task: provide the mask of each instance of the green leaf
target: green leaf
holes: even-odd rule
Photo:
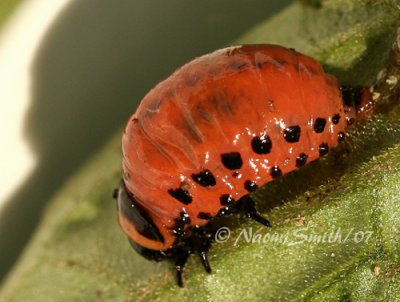
[[[267,230],[244,218],[230,217],[223,222],[231,231],[229,239],[223,243],[215,243],[209,253],[214,272],[210,275],[204,272],[198,258],[191,256],[185,274],[185,289],[176,287],[171,262],[154,263],[146,260],[132,250],[116,222],[115,205],[110,194],[120,178],[120,133],[76,175],[67,183],[50,204],[39,228],[22,258],[3,286],[0,295],[0,301],[128,301],[244,301],[398,301],[400,297],[400,217],[400,123],[400,109],[396,108],[390,112],[379,115],[350,131],[348,141],[328,156],[284,177],[282,181],[266,185],[253,194],[261,209],[275,227]],[[333,73],[343,82],[353,84],[373,83],[379,71],[388,64],[388,57],[400,20],[399,1],[337,0],[298,2],[239,39],[239,43],[277,43],[292,47],[319,59],[327,71]]]

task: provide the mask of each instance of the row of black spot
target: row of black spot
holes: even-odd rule
[[[251,142],[252,150],[258,154],[269,154],[272,148],[272,141],[268,135],[254,137]],[[232,170],[237,170],[241,168],[243,164],[243,161],[239,152],[232,152],[221,154],[221,161],[225,168]],[[192,178],[195,182],[204,187],[211,187],[216,185],[216,180],[213,174],[208,169],[196,174],[192,174]],[[168,191],[170,195],[179,201],[187,205],[192,202],[192,196],[188,191],[182,188],[170,189]],[[284,137],[287,142],[294,143],[299,141],[301,132],[301,128],[297,125],[288,127],[284,131]],[[313,126],[315,133],[323,133],[326,124],[326,120],[322,118],[317,118]],[[308,155],[304,153],[300,153],[296,159],[296,165],[298,168],[303,166],[307,163]],[[255,191],[259,186],[252,180],[247,180],[244,184],[245,189],[249,192]],[[279,167],[276,165],[271,168],[270,174],[273,179],[280,177],[283,174]],[[322,143],[319,147],[319,153],[321,157],[329,152],[329,147],[327,143]],[[336,114],[332,117],[332,121],[335,125],[339,123],[340,118],[340,114]],[[341,142],[344,138],[344,133],[340,132],[337,139]],[[237,177],[239,174],[235,172],[232,174]],[[202,215],[205,217],[208,215]]]
[[[232,170],[240,169],[243,163],[239,152],[233,152],[233,153],[223,154],[221,155],[222,161],[225,167]],[[211,187],[216,185],[216,180],[213,174],[208,170],[204,170],[197,174],[192,174],[192,178],[195,182],[204,187]],[[169,189],[168,191],[170,195],[179,201],[187,205],[192,202],[192,197],[190,193],[186,190],[182,188],[176,189]],[[296,159],[296,165],[298,168],[303,166],[307,163],[308,155],[304,153],[300,153]],[[247,179],[244,184],[245,189],[249,192],[253,192],[258,188],[257,184],[253,181]],[[270,174],[273,179],[277,178],[282,176],[282,172],[279,167],[276,165],[271,168]],[[327,154],[329,150],[329,144],[323,143],[319,146],[319,152],[320,156]],[[344,133],[340,132],[339,135],[339,139],[344,138]],[[238,175],[237,172],[233,174]]]
[[[216,180],[212,173],[208,170],[204,170],[197,174],[192,174],[192,179],[199,184],[204,187],[211,187],[216,185]],[[186,189],[182,188],[176,189],[169,189],[168,192],[171,196],[186,205],[190,204],[192,201],[192,197],[190,193]],[[246,180],[244,184],[244,188],[249,192],[253,192],[253,191],[257,190],[258,186],[255,181],[250,180]],[[276,165],[271,168],[270,175],[274,178],[280,177],[283,174],[279,167]],[[239,152],[238,154],[241,160]]]
[[[294,125],[294,126],[287,127],[284,131],[284,136],[285,140],[289,143],[295,143],[299,141],[301,133],[301,129],[298,125]],[[313,125],[313,128],[316,133],[321,133],[324,131],[326,124],[326,119],[318,117],[315,121]],[[338,124],[340,120],[340,114],[336,114],[332,117],[332,121],[334,125]],[[253,149],[256,153],[258,153],[257,152]]]
[[[254,137],[251,143],[252,149],[255,153],[260,154],[269,154],[272,148],[272,141],[268,135],[264,135],[260,137],[258,136]],[[285,140],[289,143],[295,143],[300,140],[301,130],[300,126],[296,125],[288,127],[284,130],[283,136]],[[316,133],[321,133],[324,131],[326,124],[326,119],[322,118],[317,118],[314,123],[313,128]],[[336,114],[331,118],[334,125],[338,124],[340,120],[340,114]]]

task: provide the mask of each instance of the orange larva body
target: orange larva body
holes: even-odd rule
[[[144,249],[164,252],[174,247],[178,237],[189,237],[192,229],[204,226],[224,208],[227,199],[237,202],[242,197],[262,185],[324,155],[344,137],[345,127],[355,119],[360,103],[345,105],[339,84],[333,76],[326,74],[315,60],[293,50],[274,45],[246,45],[226,48],[198,58],[185,65],[159,84],[146,95],[126,126],[122,140],[123,156],[123,190],[129,195],[132,202],[152,225],[150,232],[158,232],[157,236],[147,235],[131,221],[137,218],[128,217],[120,201],[119,223],[130,239]],[[359,93],[350,93],[353,97]]]

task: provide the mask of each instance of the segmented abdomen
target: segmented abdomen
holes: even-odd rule
[[[317,62],[292,50],[272,45],[231,47],[199,58],[185,65],[147,94],[125,130],[123,141],[123,159],[124,178],[127,188],[136,196],[137,200],[153,219],[161,220],[164,225],[172,228],[184,207],[191,218],[191,224],[203,225],[221,209],[224,198],[230,197],[236,200],[248,192],[325,154],[342,137],[346,122],[338,84],[332,76],[325,74]]]

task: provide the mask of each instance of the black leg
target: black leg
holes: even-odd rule
[[[250,218],[262,224],[267,227],[271,227],[271,225],[269,221],[258,213],[254,200],[248,195],[244,195],[238,202],[238,206],[239,210],[243,212]]]
[[[177,237],[177,241],[176,245],[179,246],[174,250],[173,254],[175,258],[175,266],[177,277],[177,282],[180,287],[183,287],[183,271],[189,256],[192,252],[198,251],[200,257],[204,268],[207,273],[211,273],[211,267],[209,263],[207,255],[213,238],[214,238],[212,228],[206,228],[202,227],[198,228],[191,228],[192,236],[187,238],[185,236]],[[254,200],[250,196],[245,195],[236,203],[228,201],[217,216],[222,216],[237,212],[238,211],[244,212],[247,216],[268,227],[272,226],[269,221],[258,213]],[[176,231],[174,232],[178,235]]]
[[[197,250],[202,261],[203,266],[206,271],[206,272],[211,273],[211,268],[207,257],[208,251],[211,245],[211,243],[214,237],[214,232],[206,228],[194,228],[192,229],[193,235],[191,243],[192,245],[192,250]]]
[[[205,269],[207,273],[211,273],[211,268],[208,259],[207,254],[208,256],[208,251],[211,245],[211,239],[209,238],[204,238],[204,242],[203,240],[199,248],[199,254],[203,264],[204,268]]]
[[[265,218],[260,215],[256,210],[254,213],[248,213],[248,216],[254,220],[262,224],[267,227],[271,227],[271,225],[269,221]]]
[[[177,282],[180,287],[183,287],[183,281],[182,274],[186,263],[190,254],[190,251],[188,250],[183,250],[185,251],[181,251],[177,256],[175,264],[175,267],[177,275]]]

